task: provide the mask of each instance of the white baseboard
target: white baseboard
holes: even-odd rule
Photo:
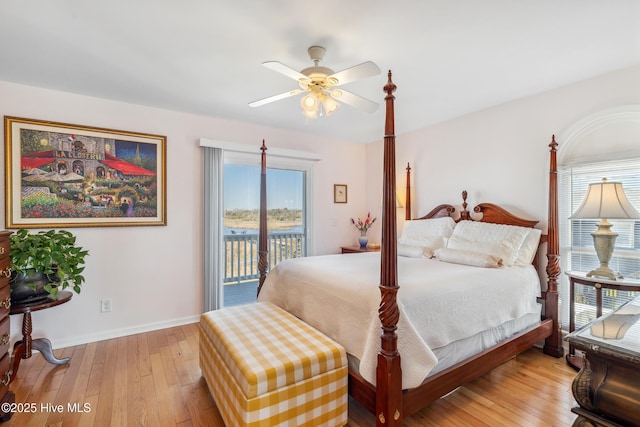
[[[200,320],[200,315],[195,315],[182,318],[166,321],[135,326],[128,328],[116,329],[95,334],[71,337],[67,339],[58,339],[52,342],[53,349],[59,349],[72,346],[81,345],[104,340],[116,338],[152,331],[188,324],[195,323]]]

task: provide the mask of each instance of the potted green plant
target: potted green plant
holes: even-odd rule
[[[59,290],[71,287],[76,293],[80,293],[82,284],[85,280],[83,274],[85,259],[89,252],[76,244],[76,238],[71,232],[64,230],[51,230],[32,233],[25,229],[21,229],[10,236],[11,245],[10,254],[11,277],[10,281],[12,304],[18,304],[32,302],[50,297],[55,298]]]

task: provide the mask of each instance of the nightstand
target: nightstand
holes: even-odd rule
[[[344,254],[356,253],[369,252],[379,252],[381,248],[369,248],[371,247],[362,248],[359,246],[342,246],[341,249],[341,253]]]
[[[576,284],[587,286],[595,288],[596,298],[596,318],[602,317],[602,289],[608,289],[620,291],[640,292],[640,281],[627,279],[613,280],[597,277],[587,277],[586,273],[576,272],[566,272],[569,279],[569,289],[570,293],[569,300],[569,333],[575,331],[575,306],[576,302],[575,287]],[[582,357],[575,355],[575,348],[570,344],[568,353],[566,357],[568,364],[578,370],[582,368],[583,362]]]

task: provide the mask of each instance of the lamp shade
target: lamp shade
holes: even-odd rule
[[[310,88],[310,92],[305,96],[301,98],[300,102],[302,109],[302,114],[306,117],[312,119],[316,119],[323,116],[323,111],[328,117],[339,109],[340,105],[338,102],[317,86],[314,87]]]
[[[640,314],[623,314],[613,313],[600,322],[596,322],[590,329],[592,335],[600,338],[611,339],[622,339],[630,328],[640,320]]]
[[[304,111],[317,111],[318,107],[318,97],[316,93],[312,92],[300,99],[300,101],[301,105]]]
[[[582,204],[569,219],[599,219],[603,218],[612,219],[640,219],[640,213],[631,205],[626,196],[621,182],[608,182],[605,177],[600,183],[590,183],[588,192]]]
[[[338,102],[337,102],[332,98],[330,96],[324,95],[322,99],[322,104],[325,111],[327,115],[328,116],[332,115],[335,111],[337,111],[340,105]]]

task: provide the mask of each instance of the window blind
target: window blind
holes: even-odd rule
[[[566,166],[559,169],[559,204],[561,260],[563,271],[589,272],[600,264],[595,252],[591,233],[597,229],[597,220],[568,219],[579,208],[587,193],[589,184],[601,182],[604,177],[610,182],[621,182],[628,200],[636,209],[640,211],[640,158]],[[618,234],[616,241],[614,253],[609,265],[612,270],[621,273],[625,279],[640,280],[640,220],[631,221],[609,220],[613,225],[612,230]],[[595,290],[590,287],[576,286],[576,328],[581,327],[595,317]],[[607,290],[603,295],[603,313],[616,308],[633,298],[637,294],[633,292]],[[561,301],[569,301],[568,280],[565,275],[561,275],[560,282]],[[562,327],[568,330],[568,304],[562,304]]]

